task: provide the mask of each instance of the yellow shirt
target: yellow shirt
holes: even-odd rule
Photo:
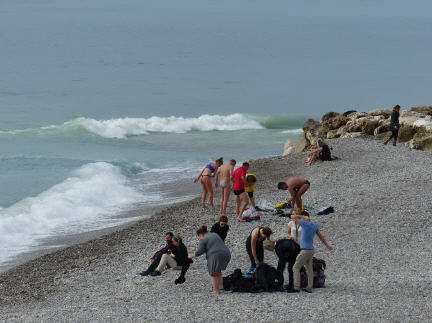
[[[253,182],[248,182],[249,186],[250,184],[251,190],[249,190],[249,188],[246,184],[245,187],[245,192],[255,192],[255,188],[257,181]],[[246,175],[246,179],[248,176],[252,176],[256,178],[254,179],[257,179],[257,176],[256,175],[251,173],[247,173]]]

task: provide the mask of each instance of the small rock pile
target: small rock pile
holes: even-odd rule
[[[285,144],[284,149],[284,155],[305,151],[319,138],[325,138],[329,139],[340,138],[353,138],[363,136],[367,136],[382,139],[389,137],[391,133],[390,128],[389,130],[391,110],[382,109],[372,111],[368,113],[350,110],[340,114],[336,112],[329,112],[323,115],[320,122],[310,119],[303,125],[303,132],[296,142],[288,140]],[[414,107],[400,113],[399,121],[401,126],[398,139],[399,142],[404,142],[407,147],[425,151],[432,151],[432,106],[421,106]]]

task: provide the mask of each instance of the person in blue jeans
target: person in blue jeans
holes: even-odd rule
[[[307,287],[303,290],[309,293],[312,293],[313,281],[313,273],[312,260],[314,253],[314,249],[313,240],[316,233],[322,243],[330,250],[334,249],[327,242],[325,238],[319,231],[318,225],[315,223],[310,221],[310,217],[295,214],[291,215],[291,219],[295,221],[299,220],[302,231],[300,242],[300,253],[297,255],[295,263],[293,267],[294,281],[294,288],[287,291],[291,293],[300,292],[300,270],[302,266],[305,266],[306,272],[308,279],[308,283]]]

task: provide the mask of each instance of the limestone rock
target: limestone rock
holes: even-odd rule
[[[336,117],[329,119],[322,123],[323,124],[323,128],[328,128],[328,130],[332,130],[340,128],[340,127],[345,125],[350,119],[347,117],[340,115],[336,116]]]
[[[432,135],[424,137],[423,137],[416,135],[415,135],[413,139],[407,143],[407,146],[414,149],[417,149],[425,151],[432,152]]]
[[[299,137],[297,141],[287,140],[285,144],[284,145],[284,149],[283,156],[285,156],[289,154],[302,152],[306,150],[310,146],[310,142],[306,139],[305,133],[302,133]]]
[[[347,110],[349,111],[345,111],[342,115],[343,116],[348,117],[352,114],[358,112],[355,110]]]
[[[327,132],[327,137],[325,138],[329,139],[332,139],[340,137],[340,135],[338,131],[340,130],[338,129],[333,129],[335,130],[331,130]]]
[[[339,115],[339,113],[335,112],[329,112],[325,114],[324,114],[321,119],[320,122],[323,123],[323,122],[335,117]]]
[[[432,106],[419,106],[417,107],[413,107],[408,110],[411,111],[412,111],[425,114],[430,115],[432,116]]]
[[[379,109],[369,112],[369,115],[372,116],[383,116],[385,118],[389,118],[391,114],[392,111],[387,109]]]
[[[373,119],[367,118],[360,118],[362,119],[358,119],[358,124],[360,128],[362,133],[368,135],[373,135],[374,133],[375,128],[378,126],[378,121]]]
[[[360,132],[349,132],[344,134],[339,138],[352,138],[361,137],[362,135],[362,133]]]
[[[413,126],[402,126],[399,130],[398,136],[398,140],[401,142],[405,142],[409,141],[413,138],[417,131]]]

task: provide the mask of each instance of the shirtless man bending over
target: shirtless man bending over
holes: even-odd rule
[[[233,173],[236,162],[233,158],[227,163],[223,164],[218,170],[216,174],[216,184],[220,177],[220,181],[219,185],[221,188],[220,212],[222,215],[226,215],[226,210],[231,190],[231,177]]]
[[[279,182],[278,185],[278,189],[283,190],[287,190],[290,192],[291,198],[289,201],[292,207],[291,214],[295,208],[296,203],[298,208],[302,209],[302,195],[308,190],[310,186],[310,182],[303,178],[292,177],[294,178],[290,178],[285,182]]]

